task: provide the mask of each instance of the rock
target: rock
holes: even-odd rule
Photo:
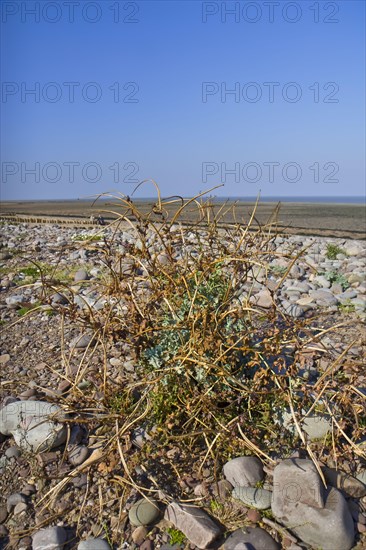
[[[357,256],[363,252],[363,251],[362,247],[356,244],[355,244],[349,243],[351,244],[347,244],[345,248],[345,252],[349,257],[356,256]]]
[[[280,550],[280,546],[265,530],[258,527],[247,527],[242,529],[238,529],[228,537],[222,547],[223,550],[244,550],[248,549],[253,550]]]
[[[27,498],[23,494],[19,493],[14,493],[9,496],[8,497],[6,503],[7,508],[7,512],[10,513],[17,504],[21,503],[25,503],[27,502]]]
[[[318,276],[314,278],[313,282],[317,284],[319,287],[329,289],[331,285],[330,281],[323,276]]]
[[[310,291],[309,293],[312,297],[316,299],[316,303],[319,305],[328,307],[330,306],[337,305],[338,301],[338,298],[334,296],[332,292],[330,291],[325,291],[324,289],[320,289],[322,290]]]
[[[67,380],[62,380],[58,386],[58,389],[61,393],[62,394],[67,392],[71,387],[71,382]]]
[[[80,542],[77,547],[77,550],[110,550],[110,546],[106,540],[101,538],[95,538],[91,537],[87,539]]]
[[[305,271],[304,268],[295,264],[292,267],[290,270],[289,275],[295,279],[299,279],[305,275]]]
[[[8,514],[7,508],[4,506],[0,506],[0,524],[2,524],[6,521]]]
[[[267,289],[262,289],[264,290],[259,291],[256,295],[249,299],[251,300],[249,301],[260,307],[266,308],[266,309],[270,308],[273,304],[273,302],[271,294]]]
[[[12,458],[16,458],[20,456],[21,453],[18,447],[14,446],[10,446],[5,452],[5,456],[9,459]]]
[[[140,546],[140,550],[154,550],[154,545],[152,541],[153,540],[146,539]]]
[[[321,439],[325,437],[328,432],[332,430],[332,423],[331,418],[327,415],[315,414],[311,414],[304,419],[301,426],[304,432],[308,435],[311,440]]]
[[[140,546],[145,539],[147,535],[148,531],[146,527],[141,525],[135,528],[131,535],[133,542],[139,546]]]
[[[66,532],[64,528],[57,526],[55,527],[49,527],[45,529],[42,529],[34,534],[32,538],[32,550],[62,550],[66,541]]]
[[[322,550],[351,550],[354,539],[354,529],[353,520],[343,496],[337,489],[333,488],[326,490],[323,486],[319,475],[314,465],[310,460],[294,459],[283,460],[274,470],[273,477],[273,488],[272,511],[276,519],[288,528],[305,543],[315,548],[322,548]]]
[[[84,446],[75,446],[68,454],[68,459],[70,463],[71,464],[75,466],[82,464],[88,457],[90,453],[88,447]]]
[[[51,419],[55,417],[61,418],[61,410],[58,406],[42,401],[17,401],[3,407],[0,411],[0,433],[7,435],[13,435],[15,441],[18,446],[23,449],[34,452],[43,452],[58,446],[65,442],[67,434],[66,426]]]
[[[10,360],[10,355],[8,354],[3,354],[1,355],[0,356],[0,365],[6,365]]]
[[[261,519],[261,515],[259,511],[255,509],[249,509],[246,516],[248,520],[254,523],[258,523]]]
[[[161,265],[165,266],[169,264],[170,262],[170,260],[167,254],[163,253],[162,253],[157,256],[157,260]]]
[[[22,304],[26,302],[26,300],[25,296],[21,295],[14,295],[6,298],[5,301],[9,308],[14,309],[19,308],[23,305]]]
[[[366,484],[366,469],[361,471],[357,474],[356,479],[357,479],[363,483],[365,486]]]
[[[51,300],[52,304],[54,304],[65,305],[69,303],[69,301],[66,296],[60,293],[56,292],[51,296]]]
[[[301,429],[309,436],[310,440],[323,439],[332,428],[332,424],[331,417],[325,413],[324,415],[318,414],[311,414],[299,422]],[[293,418],[290,410],[284,410],[280,411],[277,411],[273,418],[274,422],[283,425],[288,430],[293,433],[296,433],[296,428],[294,425]],[[306,411],[302,408],[301,414],[305,417]]]
[[[284,460],[275,468],[273,482],[274,488],[281,489],[283,498],[288,500],[295,504],[299,502],[318,508],[324,508],[323,487],[319,475],[312,461],[310,460],[293,458]],[[275,493],[272,497],[275,498]]]
[[[36,486],[33,484],[26,483],[23,487],[22,490],[22,494],[24,494],[26,496],[31,496],[31,495],[36,493],[37,491]]]
[[[142,526],[149,525],[153,523],[157,520],[160,515],[160,510],[157,501],[153,499],[148,500],[144,498],[139,500],[133,505],[129,511],[129,519],[131,524],[135,526]]]
[[[357,498],[357,499],[366,496],[366,486],[359,480],[350,475],[332,468],[324,467],[323,466],[322,470],[327,483],[340,490],[348,497]]]
[[[15,506],[13,511],[14,515],[19,515],[27,510],[27,503],[21,502],[20,502]]]
[[[242,487],[236,487],[233,489],[232,496],[235,498],[240,500],[245,504],[253,507],[257,509],[267,509],[271,507],[272,492],[262,488]]]
[[[284,312],[294,318],[298,318],[304,315],[305,311],[304,307],[301,305],[299,305],[299,300],[297,300],[297,304],[293,304],[289,302],[284,300],[282,303],[282,308]]]
[[[71,482],[74,486],[75,487],[80,489],[87,485],[88,477],[87,479],[87,474],[82,474],[79,476],[77,476],[72,479]]]
[[[71,348],[82,349],[83,349],[87,348],[90,343],[92,342],[93,338],[93,336],[89,334],[84,334],[84,335],[74,338],[69,344]]]
[[[9,532],[6,526],[1,524],[0,525],[0,541],[2,537],[3,538],[7,537],[7,536]]]
[[[216,483],[213,483],[209,488],[208,492],[214,496],[215,497],[221,500],[225,500],[230,494],[232,491],[233,487],[229,481],[225,480],[220,480]],[[195,495],[196,493],[196,489],[195,491]]]
[[[257,457],[238,457],[229,461],[224,465],[223,470],[226,479],[230,482],[233,487],[248,487],[253,486],[258,482],[262,481],[264,477],[263,467],[261,462]]]
[[[361,274],[355,273],[351,273],[348,277],[348,282],[351,284],[356,283],[360,283],[364,282],[365,278],[365,276]]]
[[[80,269],[75,273],[74,277],[74,281],[76,282],[80,282],[84,281],[89,280],[90,277],[85,269]]]
[[[183,505],[177,502],[172,502],[167,507],[165,513],[164,518],[169,521],[178,529],[183,532],[186,537],[189,541],[200,549],[204,549],[209,548],[212,543],[221,535],[221,529],[210,517],[204,510],[190,505]]]

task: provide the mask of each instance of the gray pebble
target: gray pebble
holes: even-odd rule
[[[148,500],[146,499],[140,499],[133,505],[129,511],[129,519],[131,524],[135,526],[140,526],[149,525],[158,519],[160,512],[157,501],[153,499]]]

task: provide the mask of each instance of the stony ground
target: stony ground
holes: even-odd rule
[[[63,297],[61,292],[54,292],[48,305],[44,303],[41,274],[72,286],[77,307],[90,307],[91,311],[101,311],[104,303],[103,265],[105,240],[96,236],[99,230],[45,225],[40,227],[22,224],[2,226],[0,257],[0,352],[1,374],[0,400],[2,408],[18,401],[55,403],[72,416],[66,440],[61,446],[40,452],[19,448],[12,437],[0,435],[0,537],[5,548],[31,548],[34,531],[50,526],[63,528],[47,535],[56,538],[61,549],[66,535],[66,550],[77,548],[81,540],[90,540],[86,548],[97,550],[104,548],[101,538],[116,549],[191,548],[235,548],[235,542],[225,541],[225,534],[247,525],[254,538],[237,542],[251,543],[253,548],[312,548],[299,535],[283,530],[266,506],[262,509],[253,497],[227,500],[235,483],[209,453],[188,455],[180,449],[178,437],[158,450],[151,445],[142,426],[120,437],[120,447],[93,463],[94,453],[103,453],[103,443],[114,434],[106,433],[102,418],[106,414],[105,371],[103,365],[107,365],[109,415],[111,408],[117,425],[121,407],[110,388],[122,387],[126,379],[137,377],[134,371],[135,351],[122,340],[106,342],[104,349],[92,347],[92,336],[76,317],[62,315]],[[366,342],[363,322],[366,318],[365,243],[353,240],[292,236],[278,236],[273,245],[275,255],[267,269],[260,268],[251,282],[253,306],[266,310],[272,306],[272,295],[288,265],[286,254],[308,247],[276,292],[280,310],[295,319],[313,317],[321,329],[340,325],[336,331],[330,331],[303,358],[303,376],[308,379],[315,378],[330,366],[329,357],[344,357],[339,366],[354,388],[358,404],[366,396],[366,377],[364,373]],[[361,485],[366,482],[363,431],[364,423],[352,462],[341,454],[338,463],[331,454],[322,466],[331,468],[336,466],[354,479],[353,488],[345,494],[354,523],[338,536],[353,537],[352,547],[360,550],[366,546],[366,498]],[[179,516],[177,510],[164,511],[163,504],[174,499],[197,504],[209,512],[215,523],[202,529],[205,537],[218,528],[217,541],[200,546],[181,537],[183,529],[199,530],[202,526],[183,526],[173,515]],[[249,483],[263,490],[273,490],[273,470],[285,457],[306,458],[303,452],[295,448],[272,458],[272,466]],[[159,515],[155,514],[156,506],[146,512],[153,516],[142,522],[133,518],[141,486],[159,501]],[[322,418],[316,418],[309,430],[321,430],[313,439],[324,437]],[[121,230],[121,241],[127,242],[132,239],[127,227]],[[131,472],[122,461],[124,455],[131,459],[135,469]],[[259,538],[264,535],[252,528],[259,528],[272,536],[271,541]],[[32,547],[39,550],[45,546],[35,538]],[[107,228],[102,230],[108,236],[112,231]],[[357,413],[364,418],[364,408]],[[88,403],[90,416],[84,411]],[[83,411],[78,413],[82,401]]]

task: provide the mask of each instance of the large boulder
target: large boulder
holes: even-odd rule
[[[273,488],[272,511],[276,519],[288,528],[305,543],[315,548],[322,548],[322,550],[351,550],[354,540],[354,526],[352,517],[342,493],[334,488],[325,489],[314,465],[310,460],[298,459],[288,459],[283,461],[274,469]]]

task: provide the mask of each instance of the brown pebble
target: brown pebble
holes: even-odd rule
[[[261,515],[258,511],[258,510],[253,509],[249,509],[247,513],[247,519],[250,521],[254,523],[258,523],[261,519]]]
[[[59,389],[63,394],[63,392],[67,392],[70,388],[71,387],[71,383],[67,380],[62,380],[59,385],[58,387],[58,391]]]
[[[148,539],[143,542],[140,547],[140,550],[154,550],[153,542],[152,541]]]
[[[142,543],[145,539],[147,535],[148,529],[144,526],[138,526],[132,533],[132,539],[135,544],[139,545],[143,544]]]
[[[357,524],[357,529],[359,533],[363,533],[366,532],[366,525],[363,524],[359,522]]]
[[[233,488],[230,482],[226,480],[221,480],[216,483],[213,483],[210,487],[210,491],[214,496],[223,500],[225,500],[229,495],[232,491]]]
[[[30,475],[30,468],[28,467],[23,467],[18,470],[18,474],[20,478],[28,478]]]
[[[36,486],[34,484],[30,484],[26,483],[23,487],[22,491],[21,491],[23,495],[29,496],[37,492]]]
[[[0,509],[0,524],[4,523],[8,515],[7,508],[5,506],[1,506]]]
[[[36,395],[36,390],[33,388],[29,388],[31,389],[28,389],[19,394],[19,398],[22,400],[26,400],[30,397],[32,397]]]

